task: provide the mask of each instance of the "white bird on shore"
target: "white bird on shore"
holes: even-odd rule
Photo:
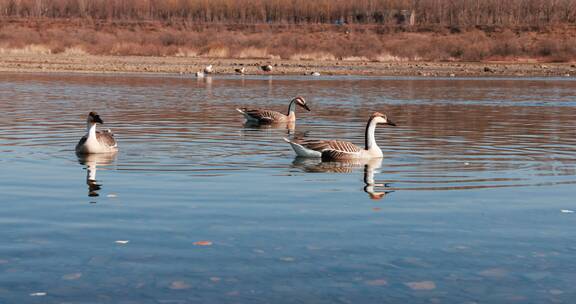
[[[113,134],[110,130],[98,131],[96,129],[97,124],[104,124],[100,117],[96,112],[90,112],[87,119],[87,125],[86,134],[81,138],[76,147],[76,152],[79,154],[111,153],[118,151],[118,146]]]
[[[204,78],[205,76],[205,74],[201,71],[199,71],[195,73],[195,76],[198,78]]]
[[[273,68],[270,64],[265,65],[261,66],[261,69],[266,72],[271,72]]]
[[[211,64],[207,66],[204,69],[204,73],[209,74],[213,72],[213,67]]]
[[[383,154],[381,150],[378,146],[375,139],[375,131],[376,125],[380,123],[395,126],[395,124],[391,121],[383,113],[375,112],[370,117],[367,124],[365,132],[365,147],[362,148],[352,143],[346,141],[330,140],[310,140],[297,143],[286,138],[283,139],[290,144],[299,157],[318,158],[329,161],[340,160],[362,159],[373,158],[382,158]]]
[[[316,76],[320,76],[320,73],[318,72],[313,72],[309,75]]]

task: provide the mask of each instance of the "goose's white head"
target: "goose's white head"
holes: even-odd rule
[[[375,112],[371,115],[370,119],[376,123],[379,124],[386,124],[392,126],[396,126],[396,124],[389,119],[388,119],[386,115],[379,112]]]
[[[311,110],[306,103],[306,102],[304,98],[300,96],[298,96],[293,99],[293,100],[296,104],[302,107],[308,111],[312,111]]]
[[[97,112],[91,111],[88,116],[87,121],[88,126],[90,126],[97,123],[102,124],[104,123],[100,117]]]

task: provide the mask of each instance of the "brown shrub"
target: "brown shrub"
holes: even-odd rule
[[[510,30],[507,29],[503,32],[495,35],[493,40],[494,42],[492,49],[492,54],[498,56],[504,56],[504,57],[522,54],[521,50],[522,48],[519,41],[518,36]]]
[[[174,56],[201,56],[219,58],[277,58],[307,60],[376,60],[380,61],[399,60],[426,60],[437,61],[450,60],[479,61],[491,58],[543,58],[550,61],[567,61],[576,59],[576,30],[567,28],[559,32],[515,32],[509,29],[487,32],[474,29],[453,34],[441,31],[437,33],[389,31],[382,35],[382,27],[354,25],[343,27],[328,25],[210,25],[178,23],[172,26],[151,22],[129,23],[108,22],[78,23],[72,20],[49,21],[0,23],[0,45],[6,53],[8,49],[24,51],[26,47],[41,46],[53,53],[73,54],[73,48],[89,54],[102,55]]]

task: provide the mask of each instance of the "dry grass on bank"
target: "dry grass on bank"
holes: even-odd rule
[[[71,21],[37,20],[33,22],[0,22],[0,53],[54,54],[63,53],[70,54],[161,56],[177,56],[221,58],[295,59],[300,60],[359,60],[382,61],[422,60],[431,61],[454,61],[513,60],[519,58],[537,58],[542,61],[559,62],[576,60],[576,29],[566,27],[552,31],[514,31],[507,29],[490,31],[472,30],[453,33],[449,31],[421,32],[382,31],[382,27],[355,25],[340,26],[332,25],[259,25],[238,27],[219,25],[167,25],[159,23],[131,23],[127,24],[103,23],[84,24]]]

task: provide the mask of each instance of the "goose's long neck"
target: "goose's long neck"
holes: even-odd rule
[[[372,117],[368,122],[366,127],[365,136],[365,150],[369,150],[373,147],[377,147],[376,141],[375,138],[375,129],[377,124]]]
[[[295,99],[291,100],[289,104],[287,116],[288,116],[293,112],[295,111]]]
[[[88,123],[87,128],[87,130],[88,138],[95,137],[96,135],[96,124],[94,123]]]

